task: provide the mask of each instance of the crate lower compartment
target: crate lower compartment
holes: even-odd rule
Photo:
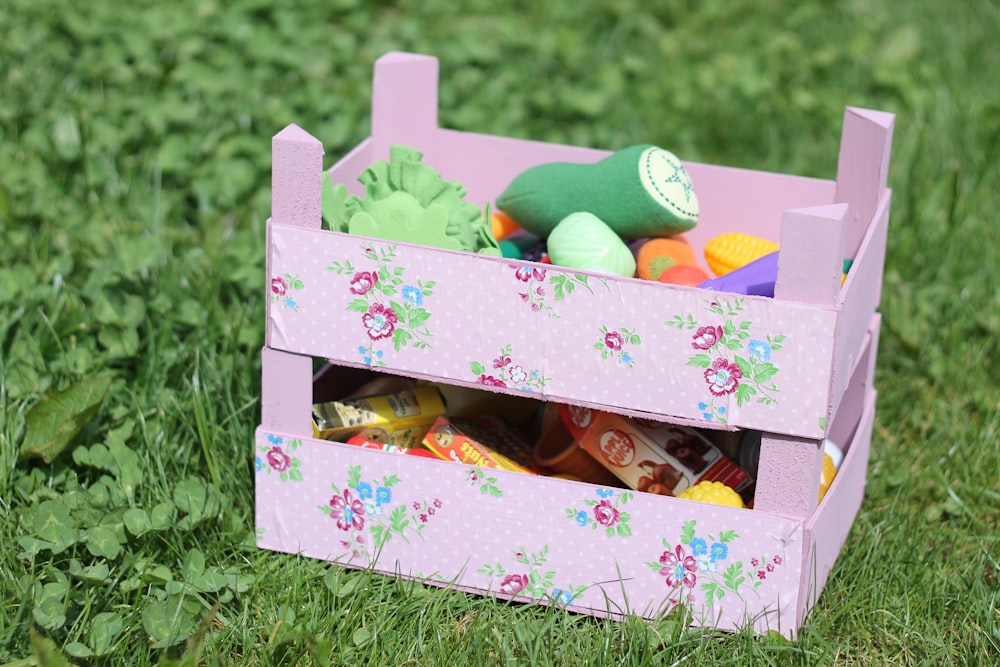
[[[696,625],[735,630],[751,625],[758,632],[775,630],[792,637],[818,597],[856,515],[863,496],[876,399],[871,383],[874,358],[866,353],[848,392],[846,424],[834,425],[846,439],[844,463],[822,503],[804,520],[756,510],[737,509],[578,482],[401,455],[257,428],[256,518],[258,546],[463,591],[526,602],[555,604],[577,612],[621,618],[632,614],[652,619],[686,603]]]

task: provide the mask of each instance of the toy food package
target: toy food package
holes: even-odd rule
[[[739,492],[747,491],[753,484],[752,478],[734,462],[694,429],[670,424],[631,418],[581,407],[560,405],[560,415],[580,446],[594,457],[631,488],[641,491],[674,496],[701,481],[719,481]]]
[[[437,456],[422,447],[406,447],[369,440],[364,436],[359,434],[347,439],[345,444],[361,447],[362,448],[414,456],[439,460]]]
[[[502,418],[491,416],[477,417],[441,417],[432,425],[423,440],[423,446],[442,459],[481,467],[502,469],[525,473],[537,474],[545,472],[533,464],[531,445],[522,437]]]
[[[436,419],[445,413],[445,404],[437,388],[427,385],[391,394],[383,394],[317,404],[312,407],[314,437],[345,442],[351,436],[362,435],[366,440],[409,448],[419,446],[428,429]]]

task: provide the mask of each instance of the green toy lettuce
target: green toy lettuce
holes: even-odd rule
[[[436,170],[421,162],[423,155],[419,150],[395,144],[390,149],[390,161],[376,161],[357,178],[364,186],[364,198],[348,194],[344,184],[333,184],[327,172],[323,173],[322,212],[324,229],[389,240],[501,256],[499,246],[483,213],[474,205],[463,200],[466,192],[461,183],[444,180]]]

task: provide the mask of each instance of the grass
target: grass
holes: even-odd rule
[[[999,8],[986,2],[809,2],[794,7],[775,1],[514,3],[508,16],[497,16],[488,2],[303,2],[293,11],[255,0],[131,4],[8,0],[0,21],[0,420],[0,664],[124,663],[208,664],[856,664],[991,664],[1000,657],[1000,351],[1000,300],[996,227],[1000,102]],[[544,608],[501,603],[255,549],[249,445],[259,414],[259,350],[263,342],[263,223],[269,207],[270,136],[292,121],[321,138],[331,161],[365,137],[373,59],[392,49],[436,54],[441,60],[441,123],[461,129],[610,148],[648,141],[669,147],[686,159],[832,178],[845,104],[897,113],[890,183],[895,193],[881,311],[884,317],[876,382],[880,395],[867,498],[816,610],[796,640],[686,630],[680,620],[610,622]],[[107,374],[112,382],[102,403],[82,389],[69,394],[77,410],[100,408],[52,462],[18,458],[33,419],[30,410],[46,396]]]

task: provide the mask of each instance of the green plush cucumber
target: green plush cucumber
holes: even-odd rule
[[[548,163],[529,168],[517,176],[496,200],[496,205],[527,231],[539,236],[547,236],[561,220],[572,213],[583,211],[592,213],[625,239],[673,235],[690,230],[696,225],[699,211],[698,201],[689,176],[678,158],[667,150],[647,144],[625,148],[594,164],[564,163]]]

